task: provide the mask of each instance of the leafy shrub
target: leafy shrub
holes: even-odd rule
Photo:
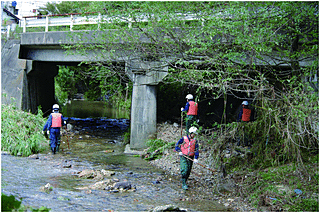
[[[46,144],[46,139],[41,133],[45,120],[42,116],[43,114],[40,107],[37,115],[18,110],[12,105],[2,105],[1,120],[1,150],[7,151],[11,154],[16,155],[28,156],[32,154],[37,153],[44,148],[43,144]]]
[[[6,195],[2,193],[1,196],[1,211],[4,212],[8,212],[19,208],[21,204],[21,201],[17,201],[13,195],[9,196]]]
[[[21,212],[23,211],[27,211],[27,209],[25,206],[21,205],[21,201],[16,200],[16,199],[13,195],[9,196],[6,195],[2,193],[1,196],[1,211],[4,212],[8,212],[17,211]],[[39,209],[33,208],[31,206],[31,211],[34,212],[48,212],[52,209],[50,209],[46,207],[40,207]]]

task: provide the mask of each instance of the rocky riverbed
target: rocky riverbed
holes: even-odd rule
[[[206,146],[205,141],[201,141],[200,164],[206,167],[205,169],[199,165],[194,165],[188,182],[189,190],[185,192],[181,187],[180,178],[179,157],[173,148],[167,149],[159,159],[148,161],[134,155],[124,154],[125,149],[122,143],[122,132],[116,131],[98,132],[100,136],[93,135],[96,130],[90,131],[86,128],[78,127],[68,131],[68,136],[63,129],[61,151],[57,154],[44,153],[31,156],[27,158],[10,156],[4,152],[1,157],[2,161],[2,187],[1,191],[7,195],[13,195],[22,200],[22,205],[37,207],[45,206],[54,211],[237,211],[241,212],[256,211],[246,201],[239,197],[232,195],[237,185],[230,176],[226,175],[218,168],[214,168],[206,159],[213,154],[210,146]],[[177,142],[181,136],[180,128],[175,124],[166,124],[158,124],[158,138],[168,142]],[[218,170],[212,173],[208,168]]]
[[[60,152],[55,155],[47,152],[26,157],[15,157],[2,152],[1,159],[1,192],[8,196],[13,195],[21,201],[23,205],[35,208],[46,207],[54,211],[64,212],[77,211],[194,211],[231,211],[230,206],[222,202],[208,190],[207,194],[199,185],[190,185],[194,190],[185,191],[181,190],[179,176],[158,167],[136,155],[124,154],[124,146],[122,142],[122,133],[108,130],[104,133],[104,137],[96,136],[86,129],[83,131],[74,129],[69,131],[68,137],[63,134]],[[235,202],[229,199],[228,203]],[[103,135],[100,130],[99,135]]]

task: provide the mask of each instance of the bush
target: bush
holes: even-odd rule
[[[6,195],[2,193],[1,196],[1,211],[4,212],[8,212],[17,211],[21,212],[23,211],[27,211],[27,209],[25,206],[21,205],[21,201],[16,200],[16,199],[13,195],[9,196]],[[33,212],[49,212],[51,209],[44,207],[40,207],[39,209],[35,209],[31,207],[30,211],[31,210]]]
[[[1,120],[1,151],[7,151],[13,155],[17,155],[28,156],[32,154],[37,153],[44,149],[44,144],[47,144],[45,137],[41,133],[43,127],[45,123],[45,120],[42,116],[43,114],[40,107],[37,115],[18,110],[12,105],[2,105]]]

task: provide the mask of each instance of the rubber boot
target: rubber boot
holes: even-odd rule
[[[187,184],[186,183],[186,179],[182,178],[182,189],[187,190],[188,188]]]
[[[55,148],[51,148],[53,154],[56,154],[56,146]]]
[[[56,148],[56,152],[59,152],[59,148],[60,144],[58,144]]]

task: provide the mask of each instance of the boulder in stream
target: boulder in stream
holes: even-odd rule
[[[50,183],[45,184],[47,185],[41,187],[40,190],[47,193],[51,192],[53,189],[53,188]]]
[[[186,209],[182,209],[174,205],[169,204],[169,205],[162,206],[158,206],[153,209],[152,212],[184,212],[188,211]]]

